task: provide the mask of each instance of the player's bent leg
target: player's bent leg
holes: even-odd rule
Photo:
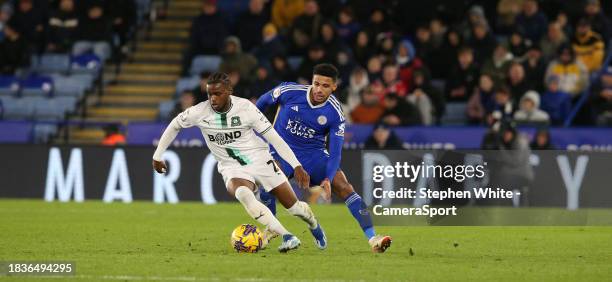
[[[256,220],[271,230],[285,237],[290,238],[295,236],[291,235],[271,212],[268,208],[256,199],[253,189],[255,189],[255,185],[251,182],[243,179],[234,178],[228,181],[228,192],[236,198],[242,204],[249,215]],[[297,248],[298,244],[293,248]]]
[[[327,246],[327,238],[310,207],[307,203],[298,200],[288,182],[285,182],[271,190],[271,192],[287,210],[291,214],[301,219],[308,224],[311,233],[315,239],[315,245],[320,249],[325,249]]]
[[[391,237],[387,236],[377,236],[374,229],[370,213],[362,199],[354,190],[353,186],[348,181],[344,173],[339,170],[334,177],[332,185],[332,193],[336,196],[344,200],[347,207],[357,222],[358,222],[374,252],[383,252],[391,245]]]

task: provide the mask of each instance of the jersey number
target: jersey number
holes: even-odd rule
[[[275,173],[279,173],[279,169],[276,163],[277,162],[272,161],[274,160],[269,160],[267,163],[267,164],[272,165],[273,169]]]

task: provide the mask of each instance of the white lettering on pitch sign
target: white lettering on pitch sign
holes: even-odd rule
[[[162,156],[162,160],[166,162],[169,166],[169,170],[167,174],[160,174],[154,171],[153,170],[154,178],[153,201],[156,203],[164,203],[166,199],[170,203],[174,204],[179,202],[179,201],[174,184],[178,179],[180,175],[181,168],[181,164],[179,156],[174,152],[169,150],[165,152]]]
[[[201,171],[201,179],[200,184],[202,201],[206,204],[216,204],[217,202],[214,196],[213,191],[213,176],[215,168],[217,162],[212,154],[208,154],[203,163]]]
[[[69,202],[71,195],[74,195],[74,200],[77,202],[84,202],[84,190],[82,158],[82,152],[80,148],[76,148],[72,149],[67,167],[66,175],[64,175],[64,171],[62,163],[60,148],[51,148],[49,152],[48,168],[47,172],[45,190],[45,201],[52,202],[55,198],[55,193],[57,189],[58,198],[60,202]]]
[[[566,187],[567,193],[567,209],[572,210],[578,209],[579,205],[579,194],[584,175],[585,174],[587,165],[589,160],[589,156],[582,155],[578,157],[576,162],[576,166],[573,172],[570,166],[568,158],[566,155],[560,155],[556,157],[564,183]]]
[[[104,194],[103,201],[107,203],[112,202],[115,200],[120,200],[126,203],[132,202],[132,195],[127,163],[124,151],[123,149],[116,149],[114,152],[111,166]],[[119,187],[119,189],[115,188]]]

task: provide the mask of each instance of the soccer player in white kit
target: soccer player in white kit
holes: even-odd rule
[[[162,158],[163,154],[181,129],[195,126],[199,127],[209,148],[218,162],[218,171],[223,177],[228,192],[242,204],[249,215],[275,233],[282,235],[283,241],[279,249],[282,253],[299,247],[301,241],[284,228],[284,227],[266,206],[257,200],[255,192],[260,184],[267,191],[276,196],[289,213],[300,218],[307,223],[318,247],[326,246],[326,237],[308,204],[297,199],[286,177],[278,167],[270,153],[268,144],[255,134],[255,130],[276,149],[280,156],[294,168],[296,181],[303,188],[309,188],[309,176],[286,143],[282,140],[266,117],[249,100],[231,95],[233,91],[228,75],[223,73],[214,73],[209,77],[206,87],[209,99],[189,108],[174,118],[164,132],[153,156],[153,167],[159,173],[165,173],[168,169]]]

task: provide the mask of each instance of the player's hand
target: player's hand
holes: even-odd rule
[[[320,186],[324,189],[325,193],[325,200],[330,200],[331,198],[331,184],[329,179],[327,178],[326,178],[321,182]]]
[[[296,166],[294,170],[294,175],[295,179],[300,187],[304,189],[308,189],[310,185],[310,177],[308,173],[306,172],[302,166]]]
[[[159,161],[153,160],[153,167],[155,171],[161,174],[166,173],[168,169],[164,161]]]

